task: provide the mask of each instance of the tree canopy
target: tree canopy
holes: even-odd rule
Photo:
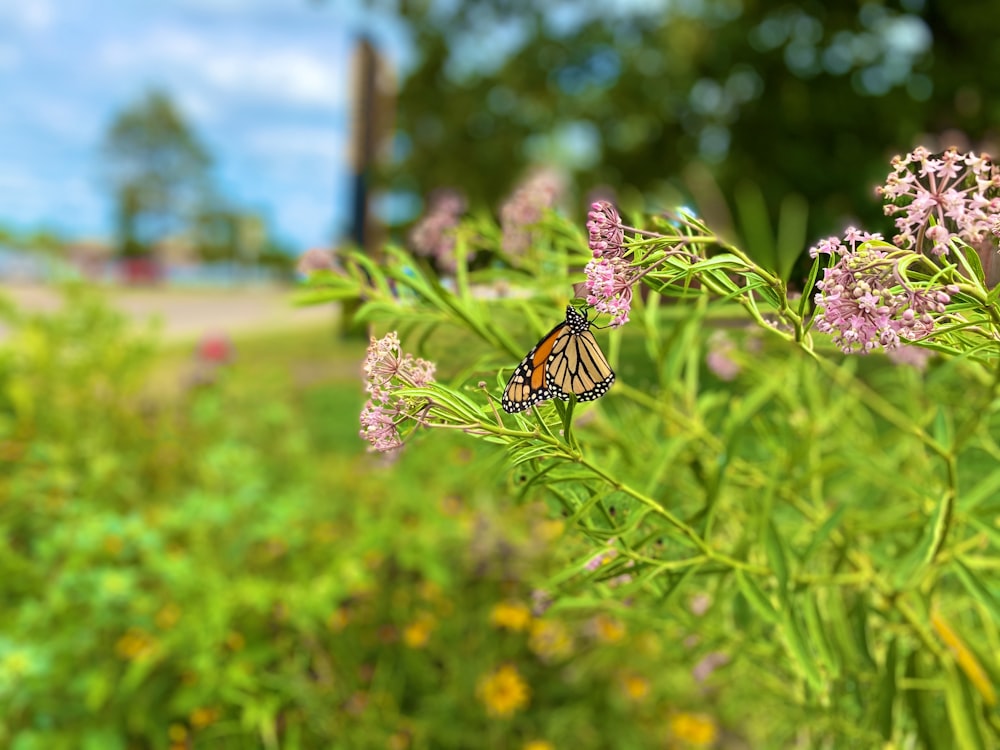
[[[118,221],[121,250],[128,255],[144,254],[156,242],[186,226],[193,218],[208,190],[208,172],[211,162],[209,154],[166,93],[155,89],[118,114],[109,127],[105,138],[104,151],[108,180],[113,191]]]
[[[888,173],[888,158],[931,136],[941,148],[966,138],[978,148],[1000,113],[1000,54],[982,20],[994,6],[986,0],[958,3],[912,1],[840,3],[709,0],[699,3],[666,2],[636,3],[557,2],[542,5],[521,0],[476,0],[460,3],[413,0],[394,6],[412,30],[418,60],[400,89],[393,163],[382,177],[387,189],[426,195],[441,186],[463,189],[472,204],[494,208],[529,164],[538,161],[561,161],[580,189],[607,184],[627,200],[658,192],[668,184],[697,192],[696,175],[710,174],[723,195],[733,195],[750,182],[760,189],[764,205],[773,214],[788,194],[800,194],[808,205],[810,234],[837,232],[844,217],[880,224],[881,209],[870,191]]]

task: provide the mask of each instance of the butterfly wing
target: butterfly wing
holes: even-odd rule
[[[570,399],[571,393],[579,401],[594,400],[604,395],[614,381],[615,375],[592,333],[587,317],[568,305],[565,321],[555,327],[537,343],[515,370],[508,382],[501,401],[503,409],[509,413],[520,412],[550,398]]]
[[[567,323],[563,322],[556,326],[533,347],[515,370],[508,381],[501,400],[502,407],[508,414],[523,411],[545,400],[551,399],[557,394],[552,391],[546,376],[547,367],[554,348],[558,342],[567,335]]]
[[[572,393],[578,401],[589,401],[598,399],[606,393],[615,379],[615,375],[598,343],[589,329],[576,333],[571,329],[569,333],[561,337],[555,342],[550,356],[546,373],[546,383],[555,396],[567,401]]]

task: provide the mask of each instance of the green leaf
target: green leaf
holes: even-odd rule
[[[780,309],[782,303],[774,289],[761,277],[757,273],[745,273],[745,278],[754,285],[757,290],[765,299],[769,303],[773,309]]]
[[[954,444],[954,431],[951,416],[951,412],[950,408],[946,408],[942,405],[938,405],[937,411],[935,416],[933,432],[935,440],[947,451],[951,451]]]
[[[946,671],[945,682],[945,701],[949,722],[954,734],[955,747],[961,750],[985,750],[985,744],[977,712],[975,699],[970,686],[955,666],[949,665]]]
[[[930,658],[915,650],[910,653],[906,663],[905,676],[909,681],[921,684],[920,687],[911,687],[904,692],[905,703],[916,726],[917,734],[923,745],[929,750],[950,750],[952,745],[950,736],[945,735],[946,717],[939,694],[921,685],[937,675],[937,671],[925,663]]]
[[[817,596],[822,592],[812,591],[803,595],[800,608],[803,614],[806,629],[810,641],[815,647],[819,658],[829,674],[835,678],[841,674],[841,664],[829,639],[828,630],[820,614]]]
[[[753,579],[746,575],[743,571],[737,570],[735,574],[736,581],[741,593],[751,607],[764,619],[772,623],[777,623],[779,619],[777,612],[766,595]]]
[[[801,668],[802,673],[812,688],[818,691],[822,690],[824,686],[824,681],[808,648],[807,643],[795,614],[795,608],[784,609],[781,621],[781,626],[789,651]]]
[[[1000,623],[1000,603],[982,580],[960,560],[955,560],[954,569],[959,579],[971,595],[988,609],[995,621]]]
[[[805,250],[808,214],[808,203],[801,195],[794,193],[789,193],[784,198],[780,207],[774,259],[777,273],[784,281],[788,281],[796,261]]]
[[[984,270],[979,255],[974,249],[965,243],[961,243],[960,247],[966,260],[980,284],[984,289],[987,287]]]
[[[787,587],[789,575],[787,556],[779,533],[771,519],[767,526],[764,539],[765,550],[770,564],[778,581],[780,595],[784,602],[785,607],[790,608],[787,599]]]
[[[744,245],[749,255],[765,266],[775,267],[777,258],[774,236],[766,203],[760,187],[755,182],[743,181],[737,187],[734,193],[734,204],[739,218],[740,232],[744,239]]]
[[[959,506],[963,511],[969,512],[975,509],[984,501],[994,499],[1000,491],[1000,469],[996,469],[982,477],[974,486],[960,497]]]
[[[891,638],[886,651],[885,661],[882,667],[879,684],[877,691],[877,701],[874,714],[876,728],[880,731],[886,741],[892,740],[894,722],[893,717],[894,705],[897,692],[896,675],[898,647],[898,642],[896,638]]]
[[[847,667],[856,667],[863,659],[855,640],[850,618],[843,597],[843,593],[838,589],[829,589],[826,603],[826,615],[833,644],[840,653],[840,662]]]
[[[827,518],[813,536],[808,546],[801,557],[803,563],[807,562],[838,526],[846,510],[847,505],[838,505],[831,514]]]

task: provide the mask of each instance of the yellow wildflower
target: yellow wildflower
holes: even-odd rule
[[[535,528],[536,532],[543,542],[550,543],[562,536],[565,530],[565,522],[561,519],[545,519],[538,522]]]
[[[694,714],[681,712],[670,716],[670,731],[675,738],[688,745],[699,747],[706,747],[714,743],[718,733],[714,721],[709,717],[702,714]]]
[[[184,743],[188,734],[187,728],[183,725],[178,723],[172,723],[168,729],[168,736],[172,743]]]
[[[626,633],[626,626],[622,621],[614,617],[604,614],[600,614],[593,619],[592,624],[593,632],[597,639],[605,643],[616,643],[622,640]]]
[[[648,695],[650,688],[649,682],[646,678],[639,675],[629,674],[623,680],[623,684],[624,690],[628,698],[635,701],[640,701]]]
[[[493,672],[481,678],[477,687],[477,694],[480,700],[484,704],[489,715],[500,718],[508,717],[528,704],[530,696],[530,689],[513,665],[504,665]]]
[[[115,648],[117,654],[123,659],[132,660],[143,658],[151,654],[156,644],[155,640],[149,635],[140,629],[136,628],[130,628],[127,632],[116,641]]]
[[[156,614],[154,619],[157,626],[161,629],[166,630],[172,628],[177,622],[181,615],[181,610],[176,604],[168,603],[161,608]]]
[[[531,625],[529,641],[529,649],[544,661],[552,661],[564,659],[571,655],[573,647],[572,637],[568,629],[561,622],[549,620],[536,620]]]
[[[522,750],[555,750],[555,746],[551,743],[545,740],[531,740],[524,744]]]
[[[496,627],[516,631],[521,631],[527,629],[531,623],[532,613],[528,606],[520,602],[503,601],[496,604],[492,609],[490,615],[491,624]]]
[[[424,614],[419,614],[415,620],[404,628],[402,637],[405,645],[411,648],[422,648],[428,643],[430,635],[434,625],[434,620],[430,615]]]
[[[196,729],[204,728],[218,720],[220,713],[218,708],[212,708],[200,707],[192,711],[189,717],[190,724]]]

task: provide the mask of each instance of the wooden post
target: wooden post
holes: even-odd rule
[[[353,75],[352,113],[349,163],[351,170],[350,240],[357,247],[377,261],[385,234],[371,213],[371,191],[374,169],[386,138],[391,133],[395,85],[388,65],[369,39],[362,37],[356,46],[352,63]],[[341,332],[346,335],[357,334],[359,330],[349,322],[358,308],[358,303],[346,303],[342,305]]]

